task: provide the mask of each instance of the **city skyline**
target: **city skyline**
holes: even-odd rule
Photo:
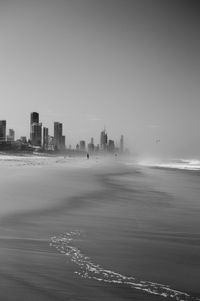
[[[41,127],[40,131],[41,139],[40,143],[39,144],[43,145],[44,143],[43,137],[44,135],[44,129],[46,130],[47,129],[50,136],[54,137],[55,125],[55,123],[58,124],[62,125],[63,127],[61,131],[62,133],[64,126],[65,126],[63,122],[59,122],[57,121],[51,120],[50,124],[43,122],[41,115],[39,112],[34,111],[28,113],[29,115],[29,127],[27,124],[21,131],[22,134],[17,133],[16,128],[11,128],[10,124],[14,125],[10,119],[8,123],[8,120],[6,118],[1,120],[0,121],[6,121],[6,131],[5,138],[7,139],[10,130],[14,130],[15,140],[20,140],[21,138],[32,141],[31,137],[32,127]],[[94,133],[94,131],[90,131],[94,134],[92,138],[92,136],[88,130],[88,134],[84,136],[84,132],[81,137],[81,130],[79,131],[80,133],[77,140],[76,139],[73,135],[73,128],[71,131],[67,137],[67,129],[65,134],[66,140],[66,147],[72,146],[75,149],[77,143],[81,141],[84,141],[89,143],[91,139],[95,140],[97,144],[101,145],[101,136],[99,139],[99,134],[101,130],[101,128],[99,128],[99,132]],[[120,148],[120,137],[123,136],[121,132],[114,136],[114,141],[116,145],[116,147]],[[105,131],[106,133],[107,131],[105,125],[101,127],[104,128],[101,133]],[[27,120],[27,116],[24,116],[24,120]],[[15,124],[17,129],[18,128],[17,124]],[[22,118],[20,118],[20,121],[22,121]],[[32,115],[32,114],[37,114],[33,116]],[[108,137],[106,141],[108,142]],[[38,121],[41,120],[41,122]]]
[[[52,120],[58,120],[65,125],[65,134],[68,138],[68,143],[73,145],[82,139],[89,141],[90,137],[98,138],[97,132],[105,126],[114,138],[123,133],[129,146],[139,154],[187,157],[199,156],[200,142],[199,130],[200,126],[199,117],[200,107],[199,96],[200,92],[199,83],[200,74],[199,61],[200,44],[199,39],[200,22],[199,17],[199,5],[197,1],[127,0],[57,0],[26,1],[20,0],[0,2],[1,62],[0,78],[1,82],[0,98],[1,102],[0,120],[6,119],[9,127],[15,129],[17,137],[28,136],[29,132],[24,131],[29,120],[29,111],[40,112],[43,124],[50,124],[50,133],[53,129]],[[23,120],[20,116],[27,116]]]
[[[98,151],[108,151],[112,152],[116,151],[122,153],[124,152],[124,137],[122,134],[118,142],[110,139],[108,141],[108,135],[105,129],[100,133],[100,138],[98,143],[94,144],[94,137],[90,137],[90,141],[84,140],[80,140],[80,143],[76,143],[75,145],[69,144],[66,143],[66,137],[63,133],[63,123],[57,121],[53,121],[53,131],[51,134],[49,131],[49,127],[43,125],[41,121],[39,112],[30,112],[30,127],[28,136],[21,136],[15,139],[15,130],[7,127],[7,120],[0,120],[0,142],[19,142],[36,147],[40,147],[44,151],[53,151],[51,150],[59,151],[63,151],[67,149],[71,149],[90,152],[90,153]]]

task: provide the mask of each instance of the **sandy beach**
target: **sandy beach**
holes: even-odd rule
[[[1,163],[0,189],[1,193],[0,202],[0,294],[1,300],[139,300],[199,300],[199,264],[200,260],[199,225],[199,173],[189,173],[182,171],[170,171],[126,165],[118,159],[106,160],[95,158],[90,160],[69,158],[37,159],[23,158],[16,162],[14,159]]]

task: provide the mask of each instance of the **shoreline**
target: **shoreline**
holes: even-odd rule
[[[65,300],[69,298],[76,300],[99,300],[103,298],[112,301],[131,300],[135,298],[141,300],[169,300],[162,297],[138,291],[118,283],[110,283],[82,277],[74,273],[78,271],[77,266],[70,258],[49,245],[52,237],[75,231],[80,231],[81,235],[74,240],[69,247],[74,247],[95,263],[114,273],[119,273],[123,276],[137,277],[143,281],[167,284],[172,283],[171,287],[189,292],[184,287],[185,279],[176,279],[174,275],[184,275],[184,269],[187,265],[188,273],[192,273],[194,267],[185,263],[183,266],[173,262],[174,256],[182,259],[187,258],[192,251],[197,257],[198,235],[193,237],[197,244],[192,244],[187,232],[174,236],[174,227],[179,230],[179,223],[175,220],[176,216],[171,215],[179,201],[174,199],[169,193],[164,193],[165,189],[156,187],[157,178],[153,172],[146,173],[144,169],[128,167],[116,160],[108,161],[92,161],[86,159],[77,161],[77,165],[72,159],[72,164],[62,164],[50,165],[39,168],[16,168],[16,174],[12,169],[8,169],[8,175],[13,174],[13,177],[8,176],[4,184],[9,180],[9,185],[3,189],[8,198],[8,188],[11,186],[13,194],[9,196],[18,208],[13,212],[9,212],[0,219],[1,230],[0,241],[0,262],[3,271],[0,275],[4,284],[11,270],[14,275],[9,281],[10,285],[15,287],[15,293],[18,289],[15,284],[19,283],[22,291],[28,290],[31,294],[30,300]],[[193,293],[194,291],[196,278],[195,273],[186,288],[193,284]],[[19,292],[19,298],[14,299],[10,296],[9,300],[23,300],[23,295]],[[168,277],[163,270],[164,265],[169,271]],[[165,252],[171,256],[171,260],[165,259]],[[23,203],[19,209],[21,198],[25,198]],[[158,171],[159,176],[166,178],[167,174],[163,175]],[[6,288],[0,286],[3,295]],[[18,199],[15,190],[19,192]],[[16,181],[16,175],[20,171],[18,177]],[[15,183],[16,187],[12,187],[12,183]],[[23,204],[28,207],[24,210]],[[51,287],[50,292],[46,287]]]

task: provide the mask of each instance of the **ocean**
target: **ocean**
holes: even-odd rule
[[[190,160],[162,163],[134,164],[129,160],[93,158],[89,160],[69,158],[21,157],[1,156],[0,195],[0,300],[7,300],[139,300],[149,301],[154,300],[200,300],[199,278],[200,274],[200,171],[197,167],[199,162]]]

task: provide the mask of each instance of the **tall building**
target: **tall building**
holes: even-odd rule
[[[115,149],[115,145],[113,140],[109,140],[108,145],[108,151],[110,152],[114,152]]]
[[[42,140],[42,123],[39,123],[39,113],[36,112],[32,112],[30,118],[30,140],[32,145],[35,146],[41,146]]]
[[[32,112],[31,115],[30,120],[30,124],[37,123],[39,123],[39,113],[35,112]]]
[[[15,131],[13,129],[9,129],[9,133],[7,137],[7,141],[11,141],[14,142],[15,140]]]
[[[65,148],[65,136],[62,136],[61,141],[61,149],[64,150]]]
[[[6,120],[0,120],[0,141],[6,141]]]
[[[57,150],[61,150],[65,149],[65,135],[64,137],[62,133],[63,127],[62,123],[58,122],[54,122],[54,135],[55,149]]]
[[[120,153],[123,153],[124,149],[124,137],[125,136],[121,135],[120,142]]]
[[[26,144],[27,143],[27,139],[26,136],[21,136],[20,139],[22,143]]]
[[[83,140],[81,140],[80,143],[80,149],[81,151],[85,151],[86,145],[85,141]]]
[[[48,136],[48,150],[54,151],[55,146],[54,137],[52,136]]]
[[[48,128],[47,127],[43,127],[43,148],[44,150],[48,150],[48,144],[49,140],[48,133]]]
[[[33,123],[32,126],[32,135],[31,144],[34,146],[40,146],[41,148],[42,140],[42,123]]]
[[[101,133],[100,138],[100,148],[104,150],[106,150],[107,146],[107,143],[108,139],[107,134],[105,130],[104,129]]]
[[[91,138],[91,141],[88,145],[88,151],[89,153],[94,152],[95,147],[94,146],[94,138]]]

